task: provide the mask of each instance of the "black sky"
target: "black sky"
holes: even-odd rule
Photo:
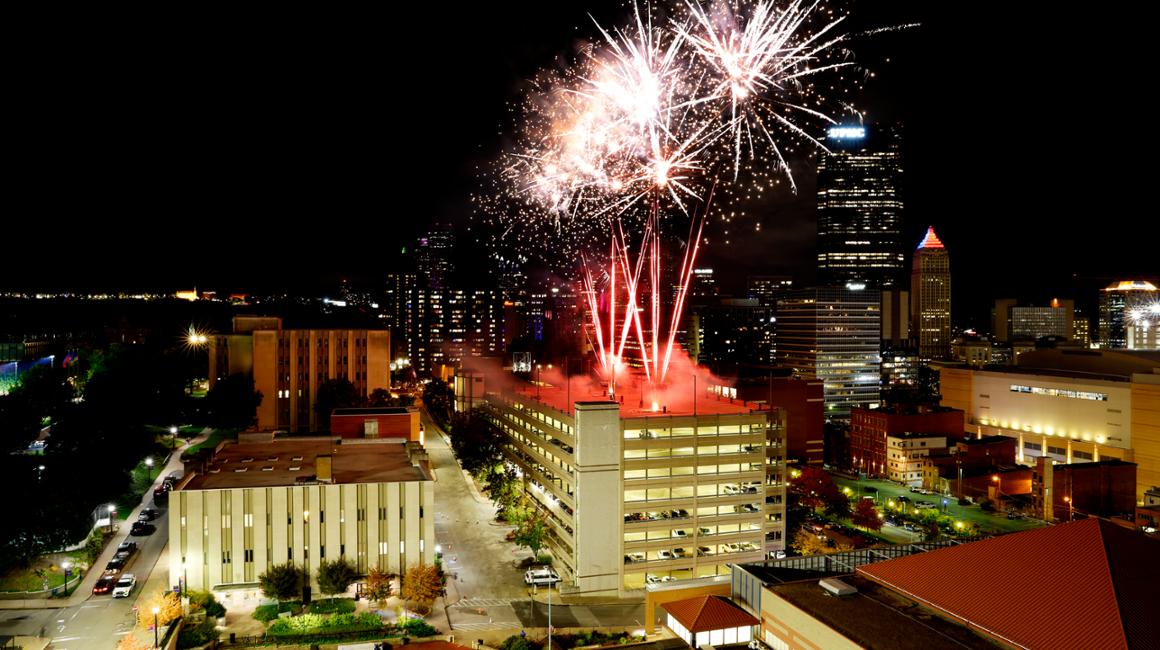
[[[626,11],[621,3],[411,3],[374,13],[185,14],[171,8],[154,15],[45,15],[22,20],[6,96],[8,198],[1,235],[11,256],[0,286],[73,288],[292,285],[347,275],[371,275],[391,265],[391,255],[424,224],[440,219],[466,224],[477,168],[496,155],[522,82],[594,33],[589,13],[604,24],[618,24]],[[860,104],[869,119],[904,123],[908,232],[914,244],[932,223],[951,252],[957,299],[976,308],[1001,293],[1033,296],[1087,292],[1110,276],[1158,275],[1156,210],[1150,204],[1153,166],[1137,152],[1149,148],[1148,60],[1142,51],[1147,21],[1038,3],[881,1],[852,1],[852,30],[917,22],[921,27],[859,40],[853,46],[858,62],[875,73]],[[763,232],[729,248],[710,247],[705,260],[738,279],[746,273],[792,273],[808,282],[814,257],[812,180],[806,172],[801,193],[759,215]]]

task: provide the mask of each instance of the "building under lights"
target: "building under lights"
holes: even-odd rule
[[[314,586],[320,563],[346,557],[363,575],[373,568],[400,574],[411,566],[434,562],[434,478],[425,453],[415,442],[317,437],[276,438],[270,434],[242,434],[239,441],[208,451],[186,463],[186,473],[169,498],[169,583],[196,590],[257,590],[259,576],[276,564],[293,563],[306,568]]]
[[[898,127],[878,128],[867,126],[836,126],[829,129],[826,139],[828,152],[819,156],[817,182],[818,228],[818,266],[820,282],[838,286],[849,282],[867,283],[876,288],[895,286],[902,281],[905,257],[902,236],[902,204],[899,188],[902,171],[900,156],[900,133]]]
[[[951,277],[948,251],[930,226],[913,256],[911,283],[912,334],[917,338],[919,356],[925,359],[949,359],[951,343]]]
[[[264,430],[316,431],[329,421],[329,414],[318,414],[314,407],[319,386],[325,381],[342,378],[351,381],[359,395],[365,398],[378,388],[390,389],[391,335],[385,330],[310,329],[306,330],[283,329],[281,318],[272,317],[238,316],[233,319],[234,334],[209,337],[209,380],[211,389],[217,381],[238,373],[253,376],[255,389],[264,396],[257,409],[257,429]]]
[[[1160,309],[1153,306],[1160,304],[1160,293],[1155,285],[1150,282],[1138,280],[1116,282],[1101,290],[1099,298],[1099,320],[1098,324],[1099,346],[1105,349],[1157,349],[1155,327],[1160,324]],[[1150,342],[1153,347],[1145,347]],[[1150,337],[1146,334],[1150,329]]]
[[[1150,486],[1160,485],[1160,353],[1057,349],[1045,349],[1021,354],[1016,367],[975,370],[962,367],[941,368],[942,404],[965,411],[967,432],[980,435],[1002,435],[1018,439],[1017,459],[1021,464],[1033,465],[1040,456],[1062,463],[1088,462],[1113,459],[1137,463],[1136,497],[1139,501]]]
[[[604,390],[576,377],[570,386],[488,385],[475,414],[487,418],[505,436],[504,456],[521,474],[528,500],[544,514],[550,525],[547,545],[563,580],[563,591],[574,593],[626,594],[643,588],[647,583],[727,574],[731,563],[760,560],[784,548],[785,418],[783,411],[707,393],[690,386],[682,404],[654,403],[639,385],[623,388],[618,401],[610,401]],[[476,375],[455,384],[480,389]],[[457,395],[457,404],[479,399]]]
[[[881,308],[879,291],[852,283],[843,288],[817,288],[792,291],[790,296],[779,301],[776,334],[776,354],[779,365],[793,368],[801,378],[822,380],[824,388],[826,418],[847,418],[852,407],[877,403],[880,396],[881,365],[880,348],[881,327],[880,322]]]

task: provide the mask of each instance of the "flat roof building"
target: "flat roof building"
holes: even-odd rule
[[[185,476],[170,495],[170,583],[200,590],[257,588],[258,576],[274,565],[291,562],[305,566],[313,577],[321,561],[347,557],[363,574],[373,568],[399,573],[413,565],[434,562],[434,482],[425,452],[416,444],[398,440],[359,440],[324,437],[277,439],[270,434],[241,434],[241,442],[225,442],[214,451],[187,463]]]

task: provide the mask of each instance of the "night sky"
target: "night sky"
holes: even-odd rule
[[[370,14],[180,14],[37,17],[22,26],[6,94],[7,203],[2,230],[9,261],[0,286],[72,288],[313,285],[340,276],[374,277],[423,224],[440,219],[467,225],[478,167],[495,156],[510,125],[508,105],[535,71],[575,52],[577,39],[594,35],[589,13],[603,24],[619,24],[626,11],[620,3],[504,2],[489,3],[417,3]],[[856,41],[857,61],[875,74],[859,104],[870,120],[904,123],[908,237],[916,245],[926,225],[933,224],[952,255],[957,313],[979,313],[998,293],[1036,298],[1057,294],[1089,299],[1111,277],[1160,274],[1155,209],[1148,205],[1154,165],[1137,157],[1150,149],[1150,102],[1144,101],[1146,22],[1125,15],[1013,6],[1031,3],[851,2],[852,24],[845,31],[916,22],[921,27]],[[793,273],[803,284],[812,280],[814,259],[813,178],[803,160],[800,193],[760,207],[761,235],[707,250],[704,260],[740,288],[746,273]]]

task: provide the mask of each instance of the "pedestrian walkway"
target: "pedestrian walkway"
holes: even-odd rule
[[[481,607],[506,606],[510,605],[513,601],[513,599],[468,598],[458,601],[448,606],[452,608],[469,609],[477,609]]]

